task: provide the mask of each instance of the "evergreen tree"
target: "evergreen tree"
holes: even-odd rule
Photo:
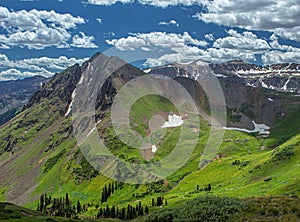
[[[106,207],[106,217],[110,217],[110,209],[108,205]]]
[[[107,196],[108,198],[111,194],[111,183],[109,183]]]
[[[142,205],[141,208],[139,210],[139,216],[143,216],[144,214],[144,210]]]
[[[99,213],[99,217],[100,219],[103,215],[103,210],[104,209],[100,208]]]
[[[43,212],[44,210],[44,205],[45,207],[44,202],[45,204],[44,199],[44,195],[43,193],[40,197],[40,210],[38,211]]]
[[[113,194],[115,190],[114,184],[113,181],[111,187],[112,191],[112,195]]]
[[[208,184],[207,189],[207,191],[211,191],[211,184]]]
[[[127,210],[127,219],[131,219],[131,214],[132,216],[131,211],[131,207],[128,203]]]
[[[69,207],[70,205],[70,200],[67,192],[66,195],[66,200],[65,198],[66,207]]]
[[[79,200],[77,202],[77,214],[81,213],[82,212],[82,208]]]
[[[157,197],[157,200],[156,205],[158,206],[162,206],[163,202],[162,197],[158,196],[160,197]]]
[[[152,207],[156,206],[155,205],[155,201],[153,197],[152,199]]]
[[[121,214],[121,218],[119,219],[125,219],[126,213],[125,211],[127,210],[124,208],[122,208]]]
[[[116,217],[116,213],[115,206],[112,206],[110,215],[111,215],[112,218],[115,218]]]
[[[131,219],[136,218],[136,207],[135,209],[133,206],[132,211]]]

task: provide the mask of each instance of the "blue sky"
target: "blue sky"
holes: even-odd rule
[[[25,0],[1,0],[0,5],[0,81],[38,75],[50,76],[77,62],[81,63],[98,51],[118,55],[129,61],[124,52],[142,60],[141,67],[154,66],[175,62],[186,62],[200,59],[216,63],[228,61],[234,59],[242,59],[249,62],[266,65],[275,63],[292,62],[300,63],[300,3],[295,0],[251,0],[247,1],[233,0],[217,0],[213,1],[205,0]]]

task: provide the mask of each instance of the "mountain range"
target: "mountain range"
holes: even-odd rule
[[[29,100],[33,95],[36,92],[42,88],[42,85],[48,81],[47,78],[40,76],[33,76],[35,77],[26,78],[21,80],[17,80],[5,81],[0,82],[0,126],[12,118],[18,113],[22,110],[22,108]]]
[[[4,82],[0,83],[8,88],[0,87],[0,98],[8,98],[2,111],[17,108],[24,104],[18,115],[0,127],[0,200],[14,203],[35,209],[43,192],[61,197],[68,193],[73,200],[79,200],[88,205],[88,210],[83,216],[96,215],[99,207],[116,205],[120,207],[140,202],[151,207],[152,198],[163,195],[169,206],[177,206],[189,200],[208,194],[219,196],[246,198],[257,196],[300,196],[300,167],[299,163],[300,147],[300,64],[280,64],[263,67],[237,60],[219,64],[211,64],[201,60],[186,64],[173,64],[141,70],[115,57],[108,57],[99,52],[81,66],[76,64],[49,79],[40,77],[14,82]],[[199,141],[189,160],[174,174],[155,183],[136,185],[125,184],[122,189],[116,190],[105,203],[101,203],[101,193],[112,181],[92,167],[80,150],[73,133],[72,116],[72,105],[76,92],[76,88],[81,81],[96,81],[111,71],[112,75],[107,78],[97,96],[95,107],[95,127],[112,153],[127,162],[148,163],[141,153],[120,141],[112,128],[110,116],[111,107],[116,96],[123,85],[140,76],[156,74],[171,78],[181,84],[189,92],[196,103],[209,115],[209,104],[205,91],[195,80],[205,81],[206,75],[201,71],[204,66],[209,67],[209,73],[218,79],[226,100],[227,120],[225,136],[218,152],[202,170],[198,168],[200,157],[206,144],[211,126],[206,118],[201,118]],[[168,122],[168,116],[177,112],[170,102],[158,96],[138,100],[132,108],[130,114],[132,127],[145,137],[149,134],[148,124],[152,116],[159,114]],[[168,129],[163,141],[156,145],[160,148],[149,161],[155,161],[164,158],[173,148],[179,132],[177,127]],[[259,125],[266,131],[251,131]],[[153,206],[150,211],[155,211],[160,208]],[[129,178],[136,172],[127,172]],[[25,96],[21,98],[22,92],[26,92]],[[20,82],[21,86],[16,85]]]

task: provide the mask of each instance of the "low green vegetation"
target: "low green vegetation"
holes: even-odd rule
[[[123,184],[121,189],[116,189],[109,191],[109,184],[116,183],[101,174],[91,166],[82,154],[72,134],[71,118],[63,118],[52,102],[45,100],[42,104],[33,108],[34,112],[25,111],[15,118],[10,125],[2,128],[0,133],[1,161],[11,160],[17,170],[11,172],[12,166],[8,164],[6,178],[21,184],[27,184],[29,180],[34,183],[33,191],[22,200],[25,206],[36,210],[42,194],[47,193],[53,197],[62,198],[67,193],[73,204],[77,209],[77,202],[86,207],[86,211],[76,212],[76,216],[84,218],[94,218],[98,216],[102,220],[115,221],[126,218],[119,216],[124,208],[127,219],[151,221],[174,219],[180,221],[188,214],[183,211],[187,211],[195,218],[200,215],[204,221],[209,219],[222,221],[226,219],[234,221],[273,221],[276,215],[284,221],[299,221],[299,206],[296,202],[300,199],[288,197],[300,195],[300,169],[299,160],[300,156],[299,109],[291,106],[291,115],[287,115],[272,128],[270,138],[262,138],[257,135],[234,131],[226,131],[222,144],[215,157],[209,161],[206,167],[199,171],[199,163],[210,132],[210,126],[204,119],[200,118],[200,130],[198,143],[190,157],[178,171],[166,178],[155,183],[140,185]],[[132,107],[131,126],[145,138],[149,133],[146,126],[153,115],[162,114],[166,119],[169,114],[176,112],[172,106],[160,98],[147,99],[147,103],[140,101]],[[98,127],[109,149],[118,157],[128,162],[147,163],[138,150],[130,147],[118,139],[110,124],[109,115],[105,115]],[[178,128],[167,129],[165,136],[159,144],[159,148],[151,161],[157,161],[163,158],[172,151],[181,132]],[[21,219],[16,218],[14,211],[10,211],[2,218],[8,218],[13,221],[27,221],[27,216],[19,214]],[[42,217],[41,221],[45,220],[64,221],[61,217],[49,218],[39,212],[34,218]],[[6,200],[9,187],[1,185],[1,200]],[[158,102],[161,99],[162,106],[154,105],[150,115],[146,115],[148,106]],[[255,196],[282,196],[287,197],[269,198],[251,198]],[[32,179],[30,175],[32,169],[36,169],[36,177]],[[160,196],[164,203],[156,204]],[[149,214],[145,215],[147,205]],[[142,215],[140,205],[144,207]],[[46,107],[53,107],[47,112]],[[128,214],[128,204],[130,209]],[[111,219],[107,217],[116,217]],[[14,159],[17,154],[18,158]]]
[[[201,221],[205,222],[216,221],[222,222],[259,221],[280,221],[284,222],[286,221],[295,222],[300,220],[300,202],[299,198],[277,197],[269,197],[241,199],[211,196],[207,196],[203,197],[200,197],[185,203],[180,206],[167,208],[153,212],[149,215],[137,221],[155,222],[158,221]]]

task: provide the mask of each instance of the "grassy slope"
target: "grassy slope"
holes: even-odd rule
[[[300,218],[300,205],[299,198],[281,197],[269,197],[242,199],[229,198],[210,196],[205,196],[194,199],[183,204],[181,206],[164,208],[150,214],[150,215],[139,218],[135,221],[145,221],[149,222],[154,221],[186,221],[187,217],[191,221],[209,221],[232,222],[249,221],[253,222],[258,221],[271,221],[269,222],[277,221],[286,222],[284,221],[297,222]]]
[[[199,154],[204,147],[209,127],[202,119],[201,128],[202,132],[198,145],[189,161],[178,171],[167,179],[168,186],[148,185],[135,186],[127,184],[124,189],[116,191],[109,199],[107,204],[125,206],[129,203],[134,203],[138,199],[145,205],[151,205],[151,198],[160,195],[164,195],[170,206],[175,206],[187,200],[207,194],[207,192],[195,191],[198,184],[201,189],[211,183],[212,187],[211,193],[215,195],[241,197],[289,194],[295,194],[300,195],[299,186],[299,144],[300,138],[299,134],[275,149],[280,151],[290,144],[294,145],[295,154],[289,159],[282,159],[276,162],[272,161],[272,150],[268,149],[268,142],[273,145],[276,138],[272,136],[268,139],[258,139],[256,136],[234,131],[227,131],[219,153],[223,158],[217,159],[201,171],[197,171],[199,160]],[[14,167],[19,169],[16,173],[21,175],[29,169],[23,167],[23,163],[29,161],[40,151],[39,158],[36,162],[41,172],[35,179],[37,186],[25,201],[27,207],[35,209],[39,195],[45,191],[55,196],[63,196],[67,191],[73,201],[79,199],[84,203],[98,204],[102,189],[110,180],[101,175],[95,177],[91,176],[92,170],[84,164],[80,155],[75,156],[76,150],[75,139],[71,137],[48,152],[44,152],[50,143],[64,137],[64,133],[59,133],[60,129],[65,125],[69,124],[70,119],[60,119],[55,111],[47,112],[45,107],[49,107],[47,101],[25,117],[24,113],[18,116],[9,127],[4,127],[1,131],[2,137],[11,133],[17,138],[24,137],[29,139],[18,144],[18,150],[25,150],[19,159],[15,160]],[[168,131],[168,137],[155,158],[159,159],[166,155],[172,148],[169,141],[173,141],[178,133],[176,129]],[[292,121],[289,115],[271,132],[275,135],[283,128],[297,129],[299,119],[295,111],[296,121]],[[142,113],[147,113],[142,106],[137,106],[138,110],[133,115],[139,124],[137,129],[144,129],[145,121]],[[20,121],[25,120],[31,121],[35,119],[46,119],[35,125],[35,129],[27,129],[26,126],[17,127]],[[44,170],[48,159],[57,157],[64,149],[63,157],[56,160],[47,173]],[[172,107],[166,103],[162,103],[161,106],[153,106],[155,111],[169,112]],[[44,129],[36,133],[36,129],[40,123],[46,123],[46,127],[52,126],[51,133]],[[7,186],[2,186],[0,190],[2,194],[0,199],[5,200]],[[126,146],[122,152],[130,157],[139,153],[128,154]],[[88,214],[93,215],[97,214],[92,205]],[[289,135],[285,135],[284,139],[296,133],[289,130]],[[3,155],[0,159],[13,158],[8,155]],[[240,164],[231,164],[238,159]],[[148,101],[145,107],[151,106]],[[51,138],[43,136],[51,134]],[[39,138],[36,142],[33,137]],[[282,137],[278,138],[282,142]]]
[[[8,203],[0,203],[0,221],[18,221],[22,222],[41,221],[55,221],[59,222],[64,221],[70,221],[65,218],[56,217],[55,219],[51,217],[45,215],[39,212],[30,210],[26,208],[20,207],[19,206]]]

